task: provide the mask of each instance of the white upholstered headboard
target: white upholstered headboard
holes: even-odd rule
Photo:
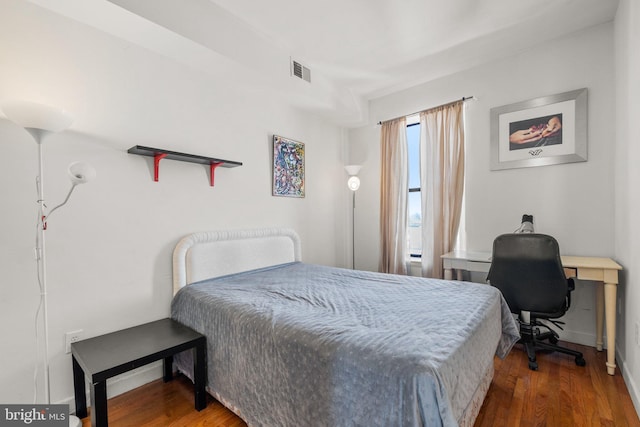
[[[299,236],[293,230],[281,228],[269,228],[264,229],[216,231],[193,233],[182,238],[175,247],[173,255],[173,282],[174,294],[181,288],[192,283],[214,277],[290,262],[301,261],[301,248]]]

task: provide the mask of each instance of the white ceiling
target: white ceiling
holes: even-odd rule
[[[566,34],[612,20],[617,7],[618,0],[268,0],[29,0],[35,4],[99,29],[205,72],[210,72],[212,58],[233,70],[250,85],[265,87],[297,106],[313,109],[343,125],[361,125],[366,119],[367,101],[397,91],[521,51]],[[290,76],[289,58],[295,59],[311,69],[311,84]],[[531,61],[544,61],[544,47]]]
[[[478,45],[478,40],[486,39],[497,43],[487,44],[472,57],[467,51],[468,61],[485,55],[494,56],[499,48],[502,56],[542,41],[610,20],[614,17],[618,1],[608,0],[342,0],[305,1],[295,0],[273,0],[266,2],[251,0],[210,0],[238,17],[258,32],[294,54],[303,58],[315,69],[367,98],[375,97],[398,85],[414,84],[424,73],[430,78],[429,68],[430,57],[440,61],[447,61],[449,51],[458,51],[466,45]]]

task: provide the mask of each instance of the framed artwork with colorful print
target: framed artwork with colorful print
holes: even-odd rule
[[[299,142],[277,135],[273,135],[273,179],[272,192],[273,196],[280,196],[301,198],[305,197],[305,148],[304,143]]]

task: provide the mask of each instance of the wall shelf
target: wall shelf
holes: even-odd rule
[[[241,166],[241,162],[232,161],[209,157],[178,152],[156,148],[137,145],[128,149],[128,153],[140,155],[154,158],[154,181],[159,181],[159,161],[165,158],[167,159],[187,162],[208,165],[210,168],[210,185],[214,187],[214,181],[215,169],[218,167],[224,167],[229,168]]]

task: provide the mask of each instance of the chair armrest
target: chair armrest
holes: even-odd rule
[[[571,294],[574,289],[575,291],[575,283],[573,278],[568,278],[567,281],[568,287],[568,291],[566,299],[566,310],[570,309],[571,303]]]

